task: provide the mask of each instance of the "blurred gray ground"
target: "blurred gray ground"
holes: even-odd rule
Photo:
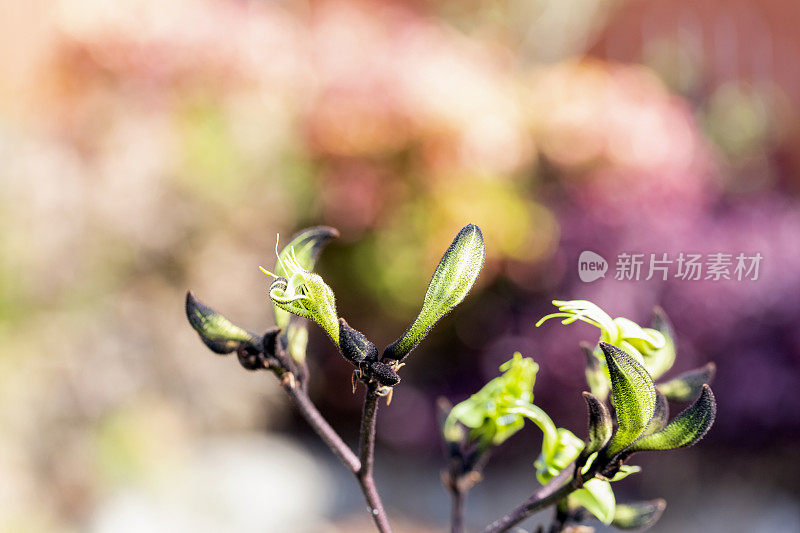
[[[351,475],[317,441],[245,434],[233,437],[222,437],[200,443],[185,461],[184,468],[173,469],[168,477],[156,483],[119,488],[99,505],[87,529],[93,533],[162,532],[230,532],[335,533],[372,531],[362,497]],[[800,531],[800,501],[776,461],[758,461],[746,467],[722,457],[706,457],[694,449],[638,459],[645,471],[614,486],[620,501],[635,492],[647,498],[667,498],[667,511],[652,531],[662,533],[701,531],[708,533],[771,533]],[[446,531],[449,517],[449,499],[438,479],[443,462],[378,452],[376,470],[377,481],[398,533]],[[524,498],[537,486],[531,461],[489,466],[485,480],[469,494],[467,523],[471,531],[477,531]],[[529,529],[550,519],[550,510],[537,514],[524,525]],[[599,526],[597,531],[615,531]]]

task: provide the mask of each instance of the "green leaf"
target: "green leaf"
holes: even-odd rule
[[[639,437],[647,426],[655,411],[656,395],[654,384],[644,367],[628,354],[613,345],[601,342],[600,346],[605,354],[611,380],[612,390],[612,401],[615,407],[618,426],[617,430],[608,445],[606,454],[610,457],[625,449]]]
[[[301,266],[293,248],[290,248],[287,257],[279,262],[287,277],[281,277],[261,267],[264,273],[275,278],[269,289],[269,297],[277,307],[296,316],[309,319],[321,326],[338,347],[339,343],[339,327],[334,294],[332,290],[319,275],[309,271]]]
[[[339,236],[339,232],[334,228],[326,226],[315,226],[301,231],[294,235],[280,252],[274,270],[276,276],[286,278],[288,273],[284,269],[283,263],[288,260],[292,249],[300,267],[306,270],[313,271],[317,260],[322,250],[329,241]],[[276,304],[273,304],[276,323],[283,331],[282,335],[288,347],[289,354],[295,361],[302,363],[305,359],[308,334],[307,324],[304,319],[285,310]]]
[[[656,406],[654,414],[643,433],[645,436],[661,430],[667,423],[669,416],[669,405],[666,397],[657,390],[656,393]]]
[[[695,399],[699,395],[704,384],[709,384],[712,382],[716,372],[716,367],[714,363],[710,362],[704,366],[681,374],[671,380],[657,385],[657,389],[669,399],[675,401],[687,402]]]
[[[709,385],[703,385],[700,395],[695,402],[681,413],[660,431],[643,437],[633,444],[629,451],[631,452],[653,450],[667,450],[690,446],[696,443],[708,432],[714,421],[716,413],[716,401]]]
[[[479,227],[473,224],[469,224],[460,230],[440,261],[429,284],[420,313],[407,331],[384,351],[382,358],[401,361],[415,348],[439,320],[463,300],[474,284],[482,268],[485,255],[483,236]]]
[[[589,456],[598,451],[607,444],[612,435],[613,429],[613,424],[611,416],[605,404],[588,392],[584,392],[583,395],[587,405],[589,418],[588,423],[589,431],[586,446],[581,453],[578,461],[581,466]]]
[[[615,498],[612,487],[608,481],[602,480],[597,478],[593,478],[584,483],[583,487],[571,493],[568,497],[568,503],[570,507],[579,505],[585,508],[600,521],[607,525],[611,523],[614,517],[615,511]]]
[[[666,506],[666,501],[662,499],[624,504],[617,504],[611,524],[615,527],[622,530],[644,530],[653,526],[661,516]]]
[[[235,325],[226,318],[198,300],[191,292],[187,292],[185,304],[185,309],[188,320],[206,346],[214,352],[220,354],[225,354],[233,352],[243,344],[253,346],[258,345],[259,337]]]
[[[659,306],[654,309],[653,321],[651,325],[654,330],[660,333],[664,340],[663,346],[650,350],[646,350],[642,352],[644,357],[644,364],[653,379],[657,379],[670,369],[673,365],[676,357],[676,351],[673,330],[671,325],[664,311]]]

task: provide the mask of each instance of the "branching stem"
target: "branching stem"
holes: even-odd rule
[[[549,482],[537,490],[531,497],[485,528],[483,533],[499,533],[507,531],[541,509],[557,503],[578,488],[575,477],[575,463],[572,463]],[[598,470],[593,466],[589,471],[580,476],[581,483],[593,478]]]
[[[358,457],[324,418],[311,401],[303,387],[296,380],[291,372],[285,371],[281,376],[281,385],[306,421],[343,464],[356,476],[367,503],[370,514],[377,528],[380,533],[392,533],[387,516],[376,487],[373,474],[376,419],[379,397],[372,385],[368,385],[364,403],[359,442],[359,453]]]
[[[317,410],[306,393],[293,379],[281,379],[282,386],[307,422],[323,441],[339,459],[352,473],[357,474],[362,466],[359,459]]]

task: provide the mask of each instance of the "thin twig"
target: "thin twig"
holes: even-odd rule
[[[333,428],[328,423],[315,407],[306,393],[293,379],[281,379],[282,386],[299,410],[307,422],[333,452],[351,472],[358,476],[361,466],[361,462]],[[292,374],[284,374],[285,377]]]
[[[382,533],[391,533],[391,528],[384,508],[376,487],[373,474],[375,437],[378,405],[379,398],[374,385],[370,383],[367,387],[364,403],[361,425],[359,444],[359,451],[361,467],[356,474],[367,502],[372,517],[378,530]]]
[[[531,497],[485,528],[483,533],[500,533],[508,530],[521,522],[536,512],[557,502],[578,488],[575,477],[575,463],[572,463],[549,482],[534,493]],[[580,476],[581,483],[594,477],[600,467],[594,467]]]

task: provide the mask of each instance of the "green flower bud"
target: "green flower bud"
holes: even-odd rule
[[[436,269],[426,292],[422,308],[416,319],[402,337],[386,348],[382,358],[401,361],[415,348],[439,320],[463,300],[474,284],[482,268],[485,255],[483,236],[479,227],[473,224],[469,224],[460,230],[440,261]]]
[[[664,311],[659,307],[655,307],[653,314],[653,318],[650,331],[655,331],[659,333],[664,340],[663,345],[650,348],[645,347],[642,351],[644,359],[644,364],[653,379],[657,379],[669,370],[673,366],[676,356],[676,350],[673,331],[671,324]]]
[[[655,413],[656,403],[656,391],[652,380],[644,367],[631,356],[613,345],[601,342],[600,346],[604,353],[610,374],[612,389],[612,401],[615,407],[618,426],[617,430],[608,445],[606,452],[610,458],[626,448],[641,436]]]
[[[206,346],[214,352],[220,354],[227,354],[237,350],[241,346],[256,347],[259,341],[259,337],[235,325],[222,315],[218,313],[195,298],[191,292],[187,292],[185,307],[187,318]]]

